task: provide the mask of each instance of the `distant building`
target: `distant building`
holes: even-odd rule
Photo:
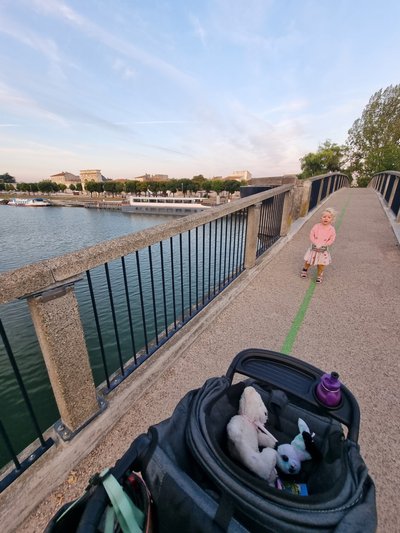
[[[149,173],[144,175],[135,177],[133,179],[137,181],[144,182],[142,181],[147,181],[150,177]]]
[[[94,170],[80,170],[80,178],[82,185],[82,186],[85,190],[85,182],[90,181],[99,182],[103,182],[107,181],[107,178],[106,178],[102,175],[100,170],[96,169]]]
[[[169,181],[169,179],[168,175],[158,174],[151,175],[146,173],[145,175],[140,176],[133,178],[134,180],[142,182],[148,182],[165,181]]]
[[[65,184],[68,188],[71,184],[76,185],[82,182],[81,181],[80,177],[73,174],[69,172],[64,171],[57,174],[50,176],[51,181],[52,181],[59,184]]]
[[[226,181],[229,180],[234,180],[241,181],[243,180],[247,182],[247,181],[251,180],[252,176],[250,172],[246,170],[241,170],[243,171],[233,171],[232,174],[227,176],[223,178],[222,179]]]
[[[155,174],[151,176],[150,181],[168,181],[169,179],[168,175],[160,174]]]

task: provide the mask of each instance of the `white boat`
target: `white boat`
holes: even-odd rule
[[[43,198],[31,198],[33,199],[29,199],[25,205],[28,207],[46,207],[51,206],[51,203],[47,200]]]
[[[8,201],[7,205],[14,206],[25,206],[28,201],[28,199],[14,198],[13,198]]]
[[[43,198],[35,198],[37,197],[29,199],[19,198],[12,198],[6,205],[15,206],[38,207],[47,207],[52,205],[49,201]]]
[[[147,196],[144,197],[128,196],[128,203],[123,203],[121,207],[122,212],[131,213],[140,213],[164,215],[184,216],[201,211],[211,208],[209,206],[203,205],[203,198],[194,197],[182,198]]]

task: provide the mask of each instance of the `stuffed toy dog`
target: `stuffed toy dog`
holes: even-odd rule
[[[248,386],[244,390],[240,399],[238,415],[233,416],[227,425],[228,443],[228,449],[232,457],[238,460],[251,471],[260,477],[266,480],[269,484],[273,485],[277,476],[275,467],[277,458],[277,454],[274,448],[277,442],[274,436],[265,429],[265,424],[268,417],[267,409],[263,402],[261,397],[254,387]],[[259,448],[264,448],[260,453]]]

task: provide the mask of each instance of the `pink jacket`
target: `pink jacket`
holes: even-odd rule
[[[312,227],[310,234],[310,239],[312,243],[319,247],[324,246],[329,246],[334,242],[336,237],[336,233],[335,228],[331,225],[325,226],[321,223],[317,223]]]

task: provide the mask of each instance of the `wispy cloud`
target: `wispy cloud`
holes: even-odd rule
[[[60,63],[61,60],[57,44],[53,39],[39,35],[26,26],[23,26],[17,23],[0,11],[0,33],[7,35],[45,56],[52,62]]]
[[[195,82],[192,77],[171,64],[154,55],[147,52],[141,48],[112,34],[106,28],[101,27],[79,14],[63,2],[58,0],[31,0],[31,3],[43,12],[61,19],[86,35],[87,38],[93,39],[118,53],[137,61],[149,68],[153,69],[181,84],[187,85],[191,85]]]
[[[190,15],[189,16],[189,21],[192,25],[195,36],[199,39],[202,44],[204,48],[207,48],[207,40],[206,42],[207,33],[204,27],[200,22],[199,18],[192,14]]]
[[[128,80],[133,78],[137,76],[137,75],[136,71],[123,60],[119,58],[115,58],[112,63],[112,68],[121,75],[123,79],[127,79]]]
[[[45,108],[31,97],[27,96],[5,84],[0,81],[0,106],[3,105],[8,111],[11,107],[15,113],[21,116],[25,116],[27,113],[38,118],[44,119],[66,125],[66,121],[62,116],[52,112]]]

